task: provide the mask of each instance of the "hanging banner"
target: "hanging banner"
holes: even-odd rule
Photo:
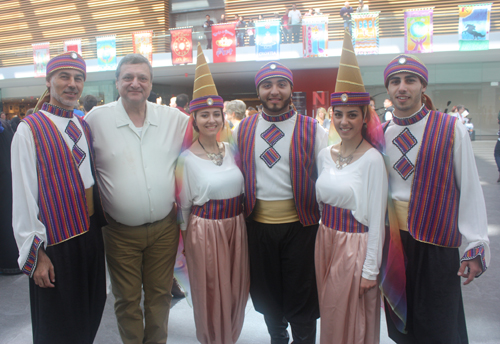
[[[425,8],[421,9],[417,9],[405,10],[404,14],[405,22],[405,53],[409,53],[413,54],[418,53],[429,53],[433,51],[433,8]]]
[[[153,48],[152,43],[153,31],[141,31],[132,33],[133,41],[133,49],[134,53],[140,54],[147,58],[152,65],[152,52]]]
[[[178,65],[192,63],[193,61],[192,31],[192,27],[188,28],[170,29],[171,39],[171,46],[172,62],[173,66]]]
[[[81,55],[82,55],[81,44],[81,39],[76,39],[74,40],[64,41],[64,52],[72,51],[76,52]]]
[[[459,5],[459,51],[484,50],[489,50],[489,41],[490,21],[491,3],[485,4]]]
[[[212,39],[213,61],[214,63],[229,62],[236,62],[236,41],[235,30],[236,22],[231,23],[214,24],[211,26],[212,32]]]
[[[256,60],[278,60],[280,55],[280,19],[272,19],[270,20],[263,20],[255,22],[256,32],[255,44],[256,50]]]
[[[352,13],[351,16],[354,24],[353,31],[353,44],[356,55],[377,54],[379,53],[379,11],[374,11],[376,12]]]
[[[307,93],[305,92],[292,92],[292,102],[296,109],[298,114],[307,115]]]
[[[32,44],[33,51],[34,67],[34,77],[46,77],[46,69],[48,62],[50,59],[50,42],[42,43]]]
[[[328,15],[319,15],[317,16],[309,16],[303,17],[302,21],[303,37],[303,51],[304,57],[322,57],[327,56],[328,34]]]
[[[116,37],[113,35],[109,36],[104,36],[96,37],[97,51],[97,58],[98,66],[99,70],[103,71],[108,70],[115,70],[117,66],[116,47]]]

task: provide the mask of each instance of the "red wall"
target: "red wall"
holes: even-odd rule
[[[293,92],[306,92],[307,115],[311,115],[313,108],[313,92],[318,91],[324,91],[328,93],[325,96],[327,100],[327,104],[326,108],[328,108],[330,103],[330,94],[334,92],[337,76],[338,68],[330,68],[326,69],[321,69],[293,70],[294,87]]]

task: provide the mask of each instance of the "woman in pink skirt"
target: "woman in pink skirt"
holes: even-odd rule
[[[224,127],[223,100],[218,95],[209,70],[200,47],[198,47],[198,66],[196,71],[193,100],[190,104],[193,128],[199,135],[190,148],[181,155],[176,173],[180,180],[179,205],[185,222],[181,224],[184,241],[187,264],[191,287],[197,338],[202,344],[234,344],[239,337],[243,325],[245,309],[249,293],[250,276],[246,226],[242,212],[243,176],[235,162],[235,158],[228,144],[217,141],[217,134]]]
[[[352,45],[350,35],[346,31],[335,91],[331,96],[331,104],[334,110],[331,133],[338,133],[341,142],[323,149],[318,156],[318,179],[316,185],[316,192],[322,215],[319,229],[316,237],[315,262],[321,321],[320,344],[351,344],[379,343],[380,321],[380,293],[377,281],[382,255],[388,183],[386,169],[382,155],[375,147],[382,149],[383,137],[378,116],[369,106],[370,96],[365,91]]]

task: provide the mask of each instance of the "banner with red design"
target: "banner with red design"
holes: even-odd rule
[[[82,55],[81,43],[81,39],[76,39],[74,40],[64,41],[64,52],[74,51],[81,55]]]
[[[234,22],[232,23],[216,24],[212,25],[212,33],[213,61],[214,63],[229,62],[236,62],[236,46],[235,29],[236,23]]]
[[[152,43],[153,31],[141,31],[132,33],[133,43],[133,49],[134,53],[140,54],[147,58],[152,65],[152,49],[153,51]]]
[[[48,42],[45,43],[32,44],[33,51],[34,67],[34,77],[46,77],[46,69],[48,62],[50,59],[50,43]]]
[[[171,44],[172,64],[177,65],[191,63],[193,62],[193,56],[192,33],[192,28],[180,28],[178,29],[170,29],[171,39]]]

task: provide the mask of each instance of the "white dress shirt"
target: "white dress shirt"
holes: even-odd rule
[[[96,108],[87,114],[86,119],[92,130],[94,140],[95,160],[98,184],[100,188],[103,207],[106,213],[119,223],[130,226],[135,226],[158,221],[166,217],[173,208],[175,201],[175,192],[174,171],[188,123],[189,117],[178,110],[165,106],[147,102],[146,116],[143,127],[139,129],[133,124],[120,100]]]

